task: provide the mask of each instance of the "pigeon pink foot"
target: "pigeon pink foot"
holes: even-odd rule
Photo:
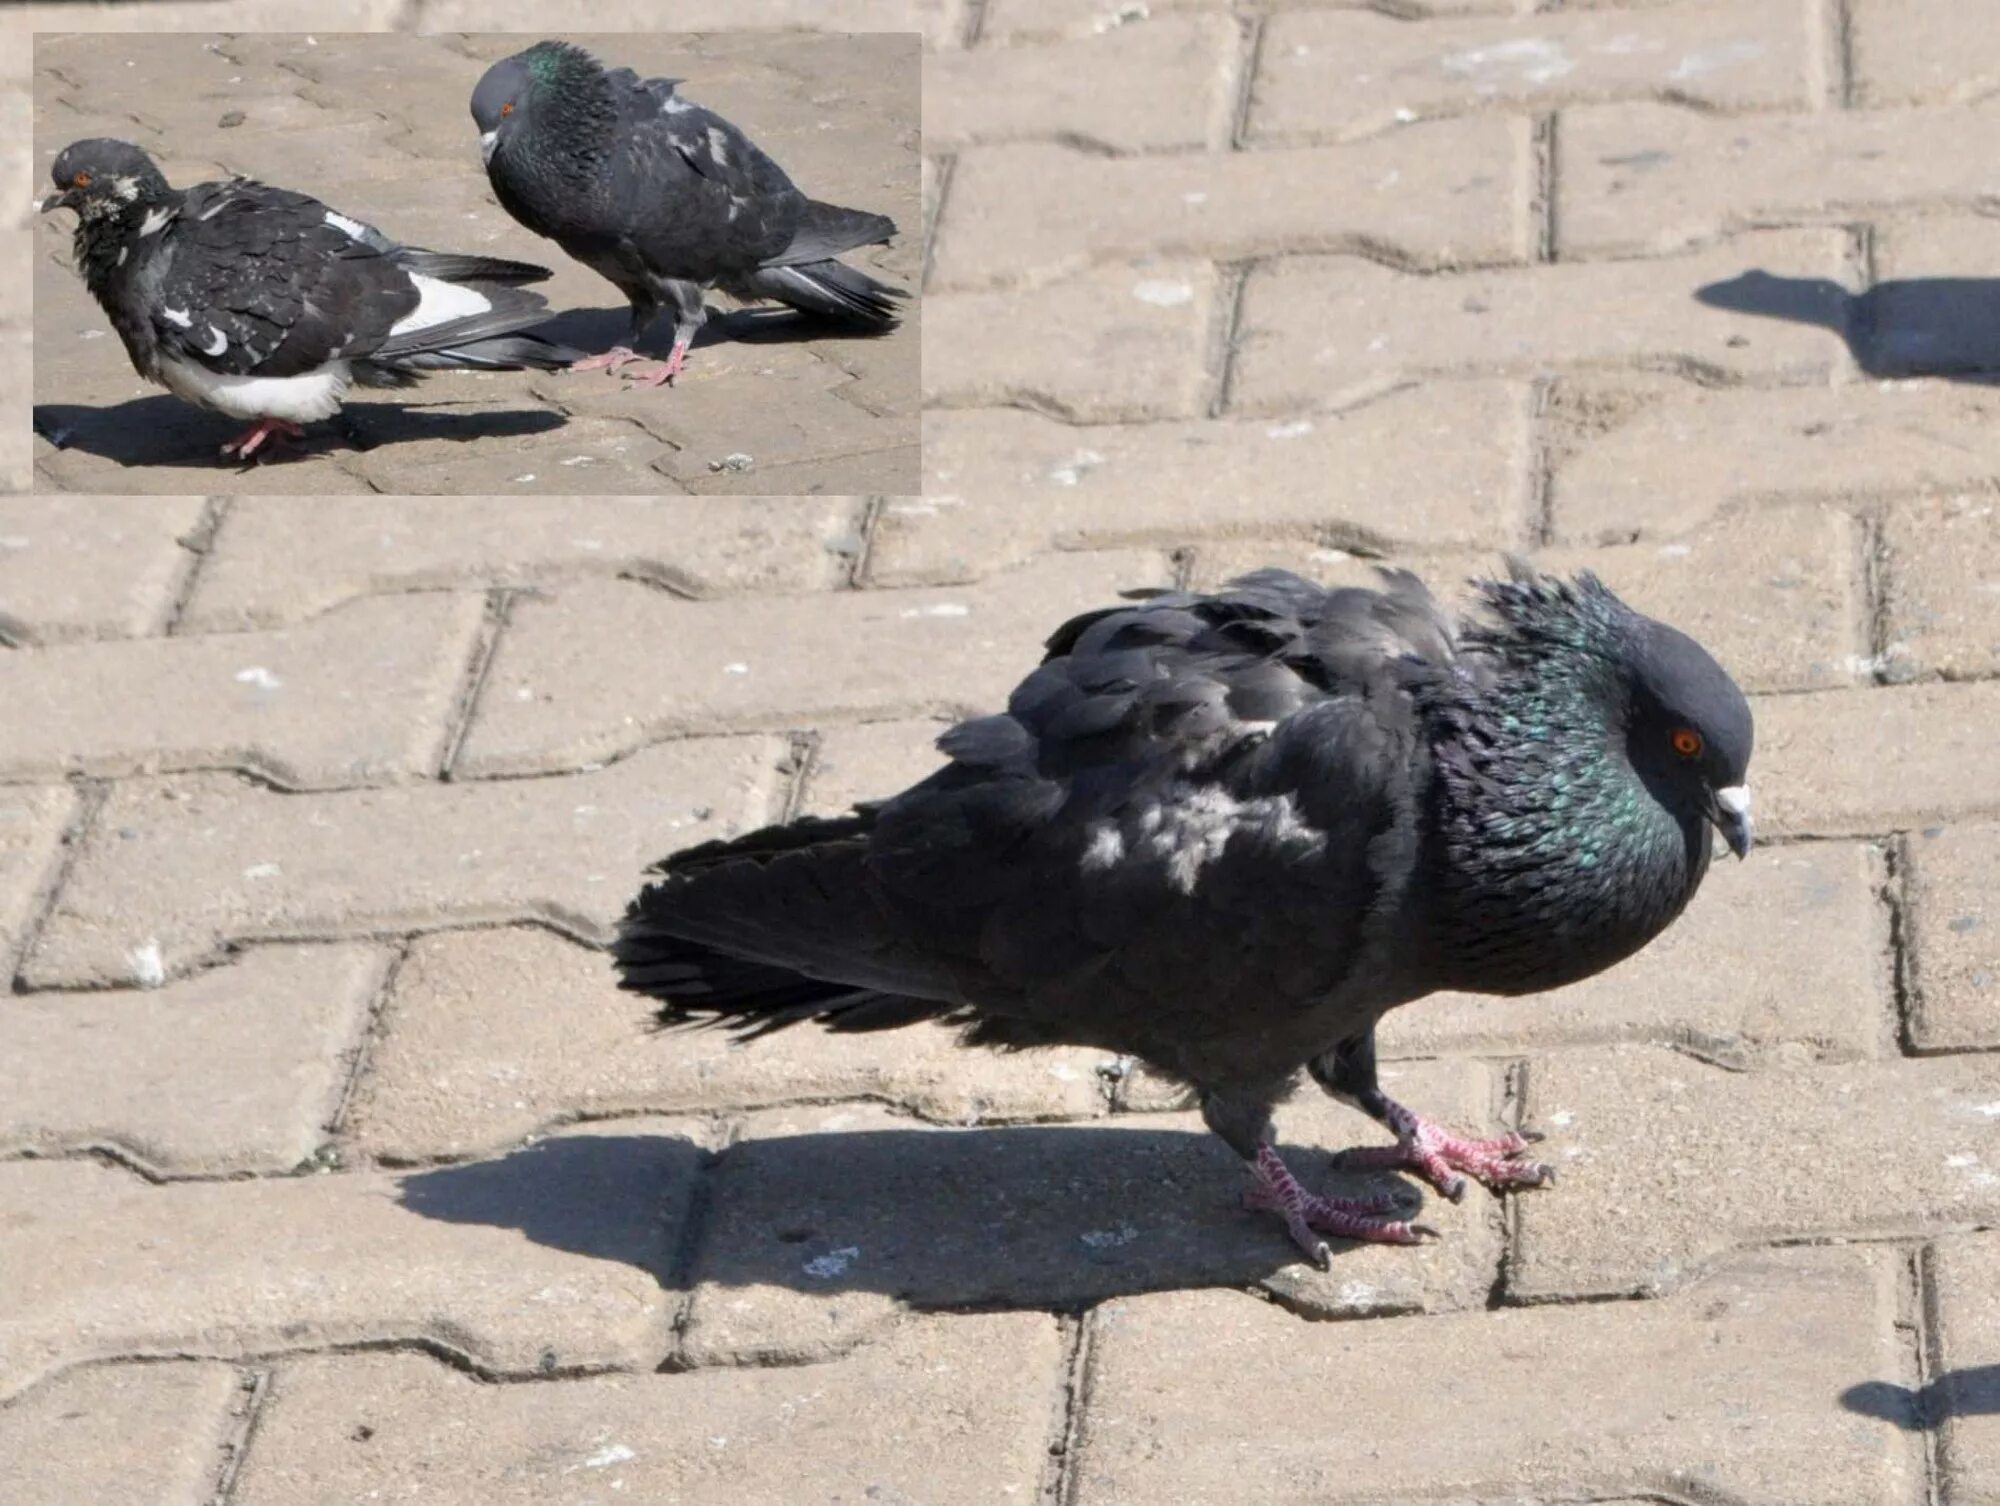
[[[687,345],[683,342],[678,342],[673,346],[667,361],[647,364],[642,370],[625,372],[632,386],[659,386],[669,383],[682,372]]]
[[[578,372],[602,369],[612,371],[641,359],[629,346],[618,345],[600,355],[584,358],[569,364],[564,370],[571,372]]]
[[[1466,1191],[1463,1171],[1493,1190],[1544,1185],[1555,1181],[1555,1169],[1544,1163],[1519,1159],[1531,1142],[1515,1133],[1491,1139],[1461,1139],[1393,1101],[1386,1100],[1385,1121],[1398,1137],[1396,1146],[1351,1148],[1338,1154],[1334,1162],[1342,1169],[1405,1169],[1415,1171],[1447,1198],[1458,1202]]]
[[[1244,1195],[1244,1205],[1253,1210],[1277,1212],[1284,1220],[1295,1245],[1323,1270],[1331,1265],[1331,1250],[1319,1234],[1347,1239],[1398,1244],[1416,1244],[1427,1236],[1436,1238],[1436,1231],[1426,1226],[1383,1216],[1400,1204],[1391,1195],[1352,1199],[1328,1198],[1306,1191],[1291,1174],[1274,1148],[1268,1144],[1260,1146],[1252,1166],[1253,1185]]]
[[[294,440],[304,440],[304,429],[296,423],[277,417],[265,417],[235,438],[221,446],[220,454],[244,460],[250,460],[257,450],[275,435]]]

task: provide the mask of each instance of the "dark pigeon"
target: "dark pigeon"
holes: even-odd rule
[[[886,331],[898,321],[893,300],[907,295],[839,262],[839,253],[891,239],[897,226],[886,216],[815,202],[799,190],[780,167],[730,122],[676,94],[677,79],[639,79],[631,69],[605,70],[588,52],[568,44],[547,40],[488,68],[470,102],[489,178],[501,205],[526,228],[555,240],[565,251],[615,284],[632,304],[629,342],[575,367],[619,369],[639,360],[632,347],[662,309],[672,308],[676,326],[669,360],[625,373],[650,386],[669,381],[681,371],[687,349],[705,320],[704,292],[716,286],[741,301],[771,300],[870,332]]]
[[[1603,970],[1641,948],[1679,915],[1707,871],[1714,825],[1740,858],[1749,848],[1750,707],[1724,670],[1690,637],[1631,610],[1592,575],[1557,581],[1517,565],[1511,581],[1480,583],[1482,621],[1457,627],[1413,574],[1385,570],[1381,589],[1324,590],[1282,570],[1260,570],[1214,595],[1175,593],[1074,618],[1002,713],[961,723],[939,739],[950,764],[897,797],[836,819],[802,819],[669,856],[626,913],[614,949],[623,987],[661,999],[664,1022],[716,1020],[751,1038],[810,1019],[844,1032],[935,1020],[965,1027],[965,1043],[1009,1048],[1069,1044],[1134,1055],[1195,1086],[1206,1121],[1250,1165],[1252,1205],[1279,1213],[1301,1249],[1325,1263],[1324,1235],[1407,1243],[1426,1233],[1379,1200],[1330,1200],[1302,1189],[1273,1148],[1270,1114],[1300,1069],[1392,1130],[1396,1145],[1347,1152],[1348,1166],[1410,1167],[1455,1199],[1467,1173],[1497,1190],[1548,1180],[1519,1135],[1462,1140],[1385,1096],[1376,1078],[1375,1025],[1386,1011],[1440,989],[1515,996],[1555,988]]]
[[[550,276],[542,266],[398,245],[373,228],[304,195],[241,178],[175,190],[141,148],[100,137],[73,142],[57,157],[52,173],[57,190],[39,208],[75,210],[74,257],[88,287],[107,314],[136,370],[184,399],[255,424],[222,452],[249,459],[274,433],[302,438],[301,424],[337,413],[351,385],[402,386],[435,369],[560,368],[580,353],[520,332],[546,318],[546,300],[517,286]]]

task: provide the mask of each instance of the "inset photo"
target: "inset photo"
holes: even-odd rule
[[[37,35],[35,41],[34,457],[36,490],[126,493],[381,492],[408,494],[917,493],[919,481],[920,59],[916,33],[765,33]]]

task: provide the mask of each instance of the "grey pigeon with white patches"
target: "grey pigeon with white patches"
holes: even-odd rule
[[[565,251],[618,286],[633,307],[628,342],[572,368],[619,370],[642,385],[659,385],[680,374],[688,348],[706,318],[704,292],[716,287],[745,302],[770,300],[868,332],[886,331],[898,321],[893,300],[907,295],[837,260],[840,253],[891,239],[897,226],[886,216],[813,201],[733,124],[677,94],[678,79],[640,79],[631,69],[606,70],[581,47],[545,40],[490,67],[470,101],[490,182],[501,205],[526,228],[555,240]],[[641,363],[632,347],[658,314],[670,308],[675,318],[672,349],[665,363]]]
[[[1410,573],[1385,570],[1380,589],[1323,589],[1282,570],[1259,571],[1214,594],[1169,593],[1070,620],[1000,714],[960,723],[938,742],[950,763],[900,795],[836,819],[802,819],[668,856],[627,911],[614,948],[622,986],[660,999],[665,1023],[717,1021],[750,1038],[812,1019],[835,1031],[872,1031],[928,1019],[963,1026],[966,1043],[1009,1048],[1069,1044],[1135,1056],[1195,1087],[1206,1121],[1248,1164],[1250,1206],[1278,1213],[1298,1246],[1324,1263],[1324,1235],[1408,1244],[1424,1233],[1386,1199],[1330,1199],[1305,1190],[1276,1152],[1269,1116],[1301,1070],[1388,1127],[1397,1144],[1346,1152],[1349,1167],[1410,1167],[1455,1199],[1469,1175],[1498,1190],[1547,1180],[1519,1134],[1465,1140],[1388,1098],[1376,1078],[1375,1024],[1389,1010],[1440,990],[1515,996],[1555,988],[1605,969],[1646,945],[1680,914],[1707,871],[1714,827],[1740,857],[1749,849],[1750,707],[1727,673],[1690,637],[1630,609],[1596,578],[1548,579],[1517,563],[1512,580],[1479,583],[1480,619],[1459,625]]]
[[[530,264],[406,247],[308,196],[242,178],[174,190],[143,150],[120,140],[98,138],[75,141],[57,157],[52,174],[57,190],[39,208],[75,210],[74,259],[139,373],[189,401],[255,423],[222,453],[248,460],[275,434],[302,438],[301,424],[334,415],[352,385],[404,386],[423,372],[446,369],[555,369],[580,353],[521,331],[547,318],[544,298],[517,285],[545,279],[550,270]]]

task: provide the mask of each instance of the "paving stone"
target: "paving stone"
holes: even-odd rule
[[[675,29],[688,31],[763,28],[835,32],[887,32],[916,30],[933,43],[953,37],[959,24],[959,0],[683,0],[672,13]],[[421,24],[429,31],[472,28],[546,32],[572,25],[638,31],[657,29],[661,15],[653,0],[422,0]]]
[[[1672,6],[1441,21],[1422,25],[1364,10],[1280,11],[1267,25],[1250,111],[1250,134],[1259,141],[1355,137],[1416,119],[1500,108],[1539,110],[1612,99],[1675,99],[1729,112],[1810,108],[1821,92],[1804,16],[1789,0],[1686,0]]]
[[[1850,21],[1855,102],[1875,106],[1909,101],[1937,105],[1983,98],[2000,82],[2000,42],[1982,13],[1947,0],[1855,0]]]
[[[1911,207],[1973,211],[1995,191],[1989,165],[1956,147],[2000,128],[2000,113],[1991,108],[1902,109],[1751,116],[1705,114],[1672,104],[1628,104],[1567,110],[1561,115],[1555,225],[1560,257],[1667,254],[1734,232],[1776,223],[1849,222]]]
[[[1535,549],[1532,556],[1540,567],[1557,572],[1593,569],[1636,608],[1682,629],[1707,647],[1747,690],[1804,689],[1853,684],[1871,669],[1857,651],[1865,646],[1859,539],[1851,517],[1832,509],[1811,505],[1736,512],[1683,535],[1669,543]],[[1300,554],[1280,539],[1201,545],[1194,555],[1190,584],[1205,588],[1267,564],[1280,563],[1329,584],[1376,585],[1375,563],[1336,549]],[[1389,562],[1417,570],[1445,600],[1465,600],[1464,580],[1492,574],[1502,566],[1495,553],[1400,558],[1392,550]]]
[[[1883,579],[1888,644],[1897,676],[1938,674],[1949,679],[1989,677],[2000,671],[2000,501],[1990,492],[1909,502],[1890,508],[1883,521],[1883,545],[1887,558]]]
[[[876,585],[946,584],[970,580],[1053,549],[1084,549],[1246,535],[1344,543],[1382,552],[1397,547],[1504,547],[1523,543],[1528,533],[1532,403],[1525,385],[1469,381],[1400,390],[1345,412],[1267,420],[1206,420],[1138,426],[1070,426],[1025,411],[934,413],[927,418],[927,494],[887,503],[871,544],[867,578]]]
[[[1482,121],[1433,124],[1337,150],[1303,149],[1112,159],[1045,144],[975,149],[960,154],[934,254],[933,287],[949,288],[1038,281],[1147,255],[1230,261],[1289,254],[1364,250],[1428,268],[1528,260],[1533,241],[1525,210],[1533,150],[1525,121],[1501,131]]]
[[[1879,1252],[1813,1249],[1748,1254],[1668,1302],[1516,1309],[1330,1327],[1301,1323],[1280,1308],[1233,1293],[1184,1292],[1120,1299],[1098,1312],[1074,1475],[1081,1506],[1172,1500],[1194,1506],[1243,1501],[1379,1502],[1465,1498],[1520,1500],[1525,1491],[1556,1498],[1726,1499],[1763,1506],[1864,1506],[1921,1498],[1921,1451],[1891,1424],[1841,1411],[1828,1395],[1832,1378],[1896,1372],[1895,1288]],[[1227,1377],[1223,1384],[1162,1384],[1165,1377]],[[1283,1405],[1245,1406],[1245,1396],[1283,1397]]]
[[[1030,291],[935,294],[926,300],[925,408],[1028,405],[1077,423],[1140,421],[1193,416],[1204,409],[1211,380],[1205,366],[1214,299],[1214,272],[1205,264],[1170,261],[1089,273]]]
[[[1990,1061],[1973,1056],[1809,1066],[1753,1072],[1728,1071],[1658,1047],[1625,1046],[1534,1057],[1527,1072],[1525,1122],[1551,1136],[1541,1150],[1561,1171],[1560,1195],[1522,1199],[1508,1281],[1510,1295],[1528,1301],[1659,1293],[1683,1285],[1730,1250],[1781,1240],[1878,1237],[1991,1223],[2000,1204],[2000,1079]]]
[[[2000,825],[1969,824],[1927,828],[1907,840],[1904,876],[1909,941],[1906,962],[1910,999],[1909,1035],[1919,1051],[2000,1048],[2000,908],[1993,899],[2000,891]]]
[[[2000,370],[2000,320],[1991,297],[1991,268],[2000,237],[1990,219],[1970,216],[1908,219],[1887,224],[1875,242],[1875,283],[1862,306],[1868,338],[1862,358],[1867,370],[1885,376],[1944,374],[1979,379]]]
[[[1871,833],[1911,828],[2000,808],[2000,792],[1985,774],[1993,727],[2000,724],[2000,680],[1969,684],[1931,684],[1758,698],[1754,705],[1757,723],[1756,778],[1759,829],[1769,835]]]
[[[1881,854],[1865,844],[1839,842],[1757,849],[1740,865],[1725,855],[1716,861],[1688,912],[1660,938],[1623,965],[1567,988],[1517,999],[1443,994],[1396,1011],[1382,1023],[1380,1046],[1387,1055],[1495,1054],[1619,1041],[1679,1043],[1707,1057],[1736,1064],[1797,1058],[1801,1047],[1821,1059],[1843,1060],[1893,1054],[1894,1006],[1890,994],[1888,915],[1876,896],[1883,879]]]
[[[942,766],[945,761],[935,742],[952,723],[944,718],[919,718],[829,728],[817,735],[817,742],[806,770],[800,813],[837,817],[850,811],[858,801],[881,799],[904,790]]]
[[[1352,257],[1293,263],[1253,273],[1246,284],[1231,407],[1249,413],[1287,412],[1426,375],[1463,371],[1522,376],[1549,368],[1671,366],[1733,379],[1823,380],[1847,364],[1839,335],[1793,319],[1775,320],[1707,305],[1689,296],[1695,289],[1737,276],[1746,265],[1814,278],[1800,298],[1812,313],[1840,322],[1848,300],[1833,279],[1842,276],[1842,235],[1828,228],[1747,233],[1718,248],[1682,258],[1475,271],[1448,277],[1418,276]]]
[[[1052,45],[940,51],[925,60],[924,140],[931,152],[1028,137],[1074,141],[1099,151],[1124,152],[1219,145],[1224,143],[1233,117],[1240,44],[1237,28],[1226,15],[1171,15]]]
[[[478,597],[427,594],[358,602],[296,627],[266,633],[61,645],[0,655],[0,704],[34,705],[38,714],[0,729],[0,778],[240,764],[296,788],[418,777],[436,767],[484,608]]]
[[[717,1030],[654,1031],[654,1003],[616,989],[607,957],[539,929],[511,929],[440,935],[418,940],[387,998],[349,1121],[352,1134],[370,1154],[403,1162],[491,1150],[556,1121],[649,1112],[696,1113],[809,1100],[873,1098],[939,1121],[969,1123],[1090,1117],[1105,1107],[1095,1070],[1106,1056],[1083,1050],[1001,1056],[958,1048],[956,1030],[933,1026],[858,1037],[801,1027],[746,1045]]]
[[[1427,1196],[1421,1213],[1444,1237],[1421,1247],[1339,1246],[1328,1273],[1304,1263],[1275,1217],[1240,1207],[1244,1170],[1196,1115],[1124,1115],[1088,1124],[971,1130],[917,1129],[872,1105],[771,1110],[751,1117],[712,1173],[710,1214],[679,1359],[686,1364],[788,1363],[821,1358],[860,1343],[906,1307],[1065,1307],[1135,1291],[1202,1285],[1258,1286],[1308,1316],[1341,1317],[1483,1306],[1495,1278],[1499,1203],[1483,1193],[1455,1205]],[[1347,1196],[1403,1184],[1391,1176],[1327,1173],[1322,1152],[1386,1139],[1374,1125],[1309,1087],[1279,1113],[1278,1131],[1304,1181]],[[1476,1062],[1414,1063],[1391,1070],[1395,1091],[1447,1121],[1476,1127],[1493,1122],[1493,1084]]]
[[[216,1364],[97,1365],[66,1372],[0,1411],[0,1496],[14,1506],[72,1506],[86,1501],[95,1506],[209,1506],[222,1458],[228,1420],[244,1395],[235,1371]]]
[[[231,1499],[243,1506],[316,1501],[332,1479],[356,1499],[390,1499],[420,1482],[426,1499],[444,1503],[671,1501],[686,1506],[791,1500],[916,1502],[1033,1499],[1047,1456],[1052,1402],[1063,1380],[1057,1322],[1044,1313],[970,1315],[904,1324],[881,1343],[830,1368],[729,1370],[640,1376],[609,1376],[522,1386],[487,1386],[419,1355],[363,1355],[299,1360],[278,1371]]]
[[[555,1137],[504,1159],[408,1175],[350,1174],[153,1186],[122,1170],[80,1161],[0,1163],[0,1258],[14,1275],[0,1295],[0,1398],[63,1365],[105,1356],[235,1357],[360,1343],[427,1342],[489,1371],[523,1377],[582,1368],[652,1368],[667,1352],[675,1297],[664,1288],[701,1154],[686,1125],[642,1120],[617,1137]]]
[[[1989,1506],[2000,1501],[2000,1427],[1992,1401],[1996,1355],[2000,1355],[2000,1241],[1990,1237],[1942,1241],[1932,1247],[1928,1260],[1937,1298],[1932,1340],[1938,1351],[1937,1378],[1931,1382],[1930,1415],[1937,1418],[1940,1498],[1950,1506]]]
[[[1158,554],[1130,551],[1055,557],[968,590],[843,592],[801,597],[693,603],[616,582],[581,582],[556,597],[520,603],[489,671],[479,710],[456,767],[471,774],[515,773],[574,766],[664,737],[721,730],[797,728],[823,721],[879,719],[929,710],[992,711],[1037,661],[1046,635],[1070,615],[1114,601],[1120,589],[1171,582],[1171,565]],[[640,657],[607,654],[607,644],[648,641],[700,648]],[[840,644],[837,659],[800,654],[793,648],[808,641]]]
[[[1203,12],[1228,13],[1227,0],[1150,0],[1143,12],[1127,0],[989,0],[981,14],[979,37],[982,43],[1000,39],[1013,40],[1092,36],[1168,13]],[[1414,17],[1477,13],[1505,14],[1527,9],[1532,0],[1397,0],[1396,12]],[[1336,0],[1336,3],[1375,6],[1378,0]]]
[[[172,32],[198,29],[235,30],[295,30],[301,17],[293,0],[153,0],[141,5],[74,5],[58,0],[31,0],[11,8],[10,30],[17,34],[32,32]],[[315,7],[312,19],[326,31],[379,29],[393,24],[401,8],[401,0],[327,0]]]
[[[0,330],[0,411],[21,415],[31,408],[31,341],[27,330]],[[0,492],[27,492],[34,484],[34,446],[29,428],[19,422],[0,427]],[[0,266],[11,271],[20,258],[6,256],[4,242],[20,238],[10,233],[0,233]]]
[[[630,497],[549,501],[479,498],[441,500],[357,499],[334,509],[303,499],[263,497],[240,500],[219,530],[182,623],[185,631],[205,632],[277,625],[314,615],[346,599],[377,592],[490,586],[535,587],[587,576],[637,578],[692,596],[821,590],[840,584],[859,545],[861,499],[776,497],[704,502]]]
[[[56,864],[67,828],[77,811],[76,798],[67,787],[11,786],[0,786],[0,968],[9,968],[47,885],[54,881]]]
[[[19,643],[37,644],[88,638],[139,636],[160,631],[172,609],[175,593],[191,559],[179,542],[200,524],[203,506],[197,499],[164,503],[134,496],[0,501],[0,635]]]
[[[1672,536],[1733,503],[1812,498],[1862,505],[1888,497],[1990,487],[1993,465],[1986,438],[2000,421],[2000,393],[1954,383],[1903,381],[1851,385],[1829,389],[1701,390],[1682,385],[1596,391],[1574,404],[1550,485],[1556,536],[1572,540]]]
[[[256,948],[234,963],[152,992],[95,991],[83,994],[31,994],[13,999],[0,1014],[0,1153],[111,1147],[160,1175],[288,1171],[300,1165],[323,1143],[346,1082],[349,1053],[357,1046],[387,961],[380,948],[349,946]]]
[[[464,783],[306,795],[278,795],[224,775],[129,781],[115,786],[22,974],[33,987],[117,984],[177,976],[228,941],[339,937],[533,920],[596,941],[606,940],[644,865],[671,849],[733,834],[771,818],[783,745],[773,738],[687,741],[645,750],[613,766],[576,778]]]
[[[25,231],[31,228],[33,213],[30,204],[38,185],[32,146],[30,101],[25,91],[0,90],[0,129],[5,131],[6,146],[0,149],[0,200],[7,208],[0,210],[0,227],[8,231]]]

